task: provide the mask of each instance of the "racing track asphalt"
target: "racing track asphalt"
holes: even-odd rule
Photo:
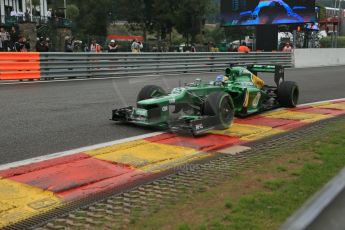
[[[209,74],[154,77],[96,80],[70,81],[26,84],[16,84],[10,85],[0,84],[0,165],[7,163],[96,144],[116,140],[147,133],[154,131],[129,125],[118,125],[109,120],[112,109],[135,104],[137,92],[146,84],[156,84],[170,90],[181,83],[190,82],[198,77],[204,80],[210,80],[215,79],[215,73]],[[299,84],[301,93],[300,98],[300,103],[306,103],[324,100],[341,98],[345,98],[345,66],[301,69],[292,69],[286,70],[286,80],[293,80]],[[273,77],[263,76],[267,83],[273,84]]]

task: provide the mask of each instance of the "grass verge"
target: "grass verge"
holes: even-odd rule
[[[316,192],[345,166],[345,158],[344,154],[345,146],[345,119],[330,124],[330,125],[319,133],[318,137],[307,137],[299,143],[293,146],[282,148],[278,151],[272,152],[273,159],[261,161],[255,166],[240,172],[231,179],[218,186],[211,188],[187,198],[182,196],[178,203],[169,206],[144,219],[137,219],[130,224],[129,229],[179,229],[183,230],[196,229],[247,229],[276,229],[291,215],[312,195]]]

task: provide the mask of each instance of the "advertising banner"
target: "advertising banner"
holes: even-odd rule
[[[312,22],[316,22],[315,0],[221,0],[221,21],[223,26],[240,26],[261,25],[284,24],[296,24]]]

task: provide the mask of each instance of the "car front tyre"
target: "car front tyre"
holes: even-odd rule
[[[155,85],[148,85],[144,87],[143,87],[139,93],[137,97],[137,102],[153,98],[162,96],[167,95],[165,91],[160,87]]]
[[[215,116],[216,125],[215,123],[215,125],[216,129],[223,130],[229,128],[229,127],[232,123],[234,118],[234,105],[232,99],[230,95],[224,92],[214,92],[209,95],[206,99],[204,106],[204,115],[211,116]]]

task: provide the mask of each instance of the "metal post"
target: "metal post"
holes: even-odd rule
[[[24,10],[22,10],[24,14],[26,13],[27,9],[26,4],[26,0],[22,0],[22,9]]]
[[[43,4],[43,0],[40,0],[40,22],[41,24],[43,20],[45,15],[44,16]]]
[[[4,1],[0,1],[1,2],[0,5],[1,19],[0,19],[3,24],[5,23],[5,16],[6,14],[5,9],[5,5]]]
[[[338,42],[338,32],[339,31],[335,31],[335,35],[334,42],[335,43],[334,48],[337,48]],[[338,28],[336,29],[338,30]]]
[[[67,18],[67,0],[64,0],[64,10],[65,18]]]
[[[296,49],[297,39],[297,30],[293,30],[293,49],[295,50]]]
[[[45,14],[44,12],[45,19],[47,20],[47,16],[48,8],[47,3],[48,5],[47,0],[44,0],[44,10]],[[46,22],[47,22],[48,21],[46,21]]]
[[[30,0],[30,13],[31,23],[33,20],[33,13],[32,0]]]
[[[339,0],[339,6],[338,10],[339,8],[338,19],[338,34],[340,37],[341,33],[341,29],[342,23],[341,25],[342,17],[342,13],[341,2],[344,0]]]

